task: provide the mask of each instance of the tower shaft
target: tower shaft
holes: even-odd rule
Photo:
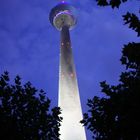
[[[60,139],[63,140],[86,140],[85,132],[84,127],[80,124],[80,120],[82,120],[82,113],[80,100],[78,87],[76,74],[75,69],[72,52],[70,36],[69,31],[69,27],[65,26],[63,26],[61,32],[61,37],[60,54],[60,58],[59,77],[59,106],[61,107],[62,111],[62,115],[63,119],[62,122],[60,129],[60,135],[61,133]]]

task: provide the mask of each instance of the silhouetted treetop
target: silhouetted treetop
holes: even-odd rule
[[[129,26],[129,28],[131,28],[136,32],[138,33],[138,36],[140,36],[140,20],[139,19],[135,14],[127,12],[127,14],[122,16],[124,17],[123,18],[125,22],[125,24],[128,24]]]
[[[140,138],[140,130],[138,129],[140,126],[140,108],[139,110],[140,102],[140,54],[138,50],[139,50],[140,46],[139,45],[137,46],[133,46],[137,48],[132,50],[131,51],[132,48],[128,46],[123,49],[123,54],[122,58],[126,57],[124,61],[123,59],[123,64],[126,65],[127,70],[120,75],[120,82],[117,86],[107,84],[106,81],[101,82],[100,85],[102,90],[101,90],[105,95],[105,97],[99,97],[95,96],[93,99],[89,99],[87,104],[89,108],[88,112],[84,114],[84,119],[80,122],[82,123],[91,131],[93,135],[93,139],[98,140],[139,140]]]
[[[111,6],[112,8],[116,8],[114,7],[119,8],[120,4],[126,2],[128,0],[96,0],[98,5],[101,6]]]
[[[61,113],[59,107],[55,107],[51,109],[50,108],[50,100],[46,97],[46,93],[42,90],[38,90],[29,82],[23,85],[21,83],[21,78],[17,75],[14,81],[14,85],[12,81],[11,83],[8,73],[9,72],[3,72],[5,73],[0,76],[0,139],[5,140],[59,140],[59,129],[60,123],[62,119],[59,115]]]
[[[139,70],[140,68],[140,43],[137,43],[134,42],[130,43],[126,44],[128,45],[124,45],[124,47],[122,51],[123,55],[121,59],[122,64],[125,65],[126,65],[126,69],[130,68],[133,69]]]
[[[96,96],[91,99],[88,100],[87,105],[90,109],[84,115],[84,119],[80,122],[92,132],[93,139],[96,140],[140,140],[140,108],[139,110],[140,104],[140,42],[129,42],[126,46],[125,44],[123,49],[122,50],[121,64],[125,66],[125,71],[121,73],[119,81],[120,82],[116,85],[110,85],[106,83],[106,81],[101,82],[100,81],[101,91],[104,95],[104,97],[98,97]],[[140,36],[140,20],[135,14],[127,12],[123,17],[124,23],[129,25],[129,27],[137,33],[138,37]],[[98,5],[102,6],[111,5],[113,9],[115,7],[119,7],[121,3],[128,1],[126,0],[107,0],[96,0],[98,1]]]
[[[124,23],[129,25],[129,28],[133,29],[133,31],[134,29],[136,33],[137,31],[137,35],[140,36],[140,21],[138,17],[133,13],[128,12],[124,15],[123,16]],[[127,0],[96,0],[98,5],[101,6],[111,6],[113,8],[117,7],[118,9],[119,7],[122,3],[129,1]]]

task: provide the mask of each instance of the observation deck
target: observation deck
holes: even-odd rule
[[[49,18],[51,23],[54,27],[60,31],[62,30],[62,27],[66,26],[70,29],[71,29],[76,25],[77,21],[75,8],[70,5],[69,4],[65,2],[62,2],[60,3],[53,8],[50,13],[50,17]]]

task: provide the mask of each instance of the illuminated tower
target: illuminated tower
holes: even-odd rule
[[[80,124],[80,120],[82,120],[82,113],[80,100],[78,87],[76,74],[75,69],[72,52],[69,30],[73,28],[73,27],[76,23],[77,22],[75,13],[75,9],[67,3],[65,2],[61,2],[51,10],[50,17],[50,21],[54,27],[60,31],[61,33],[60,57],[59,74],[59,98],[58,103],[62,110],[62,114],[63,120],[61,124],[60,131],[61,136],[60,137],[61,140],[86,140],[85,132],[84,127]]]

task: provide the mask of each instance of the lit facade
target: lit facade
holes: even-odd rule
[[[62,114],[63,120],[61,124],[60,131],[61,136],[60,137],[61,140],[86,140],[85,130],[83,126],[80,124],[80,120],[82,120],[82,112],[80,100],[78,87],[76,73],[73,58],[71,44],[70,36],[69,31],[76,23],[75,9],[71,6],[68,4],[64,2],[62,2],[52,9],[51,13],[50,14],[50,20],[53,25],[54,26],[61,32],[61,36],[60,55],[59,76],[59,97],[58,101],[60,106],[62,110]]]

